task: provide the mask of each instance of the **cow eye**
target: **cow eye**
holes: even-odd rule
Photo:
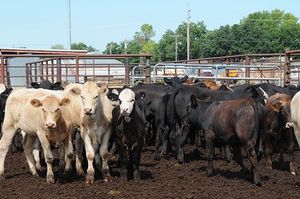
[[[61,109],[59,108],[58,108],[54,111],[57,112]]]
[[[84,99],[83,95],[82,97],[81,95],[81,99]]]
[[[129,102],[134,102],[136,100],[133,99]]]
[[[44,108],[41,109],[43,110],[41,111],[46,112]]]
[[[99,98],[98,97],[98,95],[93,98],[95,99]]]

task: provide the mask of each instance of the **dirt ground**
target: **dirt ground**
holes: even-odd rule
[[[265,168],[265,162],[263,159],[260,164],[260,172],[262,179],[262,186],[258,187],[252,184],[250,178],[241,173],[238,165],[234,163],[229,163],[219,159],[215,161],[215,175],[211,177],[207,177],[206,172],[207,163],[204,150],[189,146],[186,151],[186,163],[179,165],[172,156],[169,160],[153,161],[153,155],[154,149],[151,147],[146,148],[142,154],[141,169],[141,173],[142,181],[138,182],[130,181],[126,182],[120,181],[118,167],[116,161],[110,161],[111,173],[113,177],[112,182],[103,182],[98,178],[93,185],[86,185],[84,179],[76,177],[75,172],[63,183],[47,184],[45,177],[45,166],[39,177],[32,177],[30,173],[23,153],[9,153],[5,162],[6,174],[6,179],[0,182],[0,198],[189,198],[187,199],[197,198],[300,198],[300,176],[292,176],[288,171],[288,162],[285,161],[284,170],[279,169],[278,162],[274,161],[273,166],[278,169],[269,170]],[[300,151],[296,151],[296,157],[298,169],[300,172]],[[285,155],[285,160],[289,160],[289,156]],[[245,161],[247,166],[249,167],[249,162]],[[57,171],[57,165],[53,168]]]

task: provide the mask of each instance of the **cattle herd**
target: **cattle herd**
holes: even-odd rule
[[[93,183],[95,178],[95,170],[100,171],[102,179],[106,181],[111,181],[109,162],[110,158],[117,154],[119,158],[120,178],[125,180],[132,179],[136,181],[141,180],[139,167],[143,147],[149,145],[155,145],[154,159],[159,160],[168,156],[174,150],[178,163],[183,163],[185,159],[184,147],[188,144],[206,148],[206,157],[208,162],[207,175],[211,176],[214,172],[214,160],[216,149],[219,149],[222,158],[231,161],[235,160],[240,166],[242,172],[249,173],[249,169],[243,164],[243,157],[247,157],[251,165],[251,173],[255,184],[260,185],[259,163],[262,158],[266,158],[266,167],[272,169],[272,154],[280,153],[279,160],[283,162],[283,153],[291,154],[290,171],[292,175],[297,175],[297,167],[294,152],[300,144],[300,92],[300,88],[293,86],[282,87],[269,83],[237,85],[230,87],[224,85],[218,86],[215,82],[206,81],[187,83],[188,77],[182,78],[175,77],[164,79],[164,83],[147,85],[142,83],[133,87],[112,88],[89,81],[83,84],[73,83],[64,87],[59,83],[53,84],[47,80],[40,83],[32,83],[32,88],[27,88],[14,90],[6,88],[0,95],[0,120],[2,124],[2,132],[0,144],[0,178],[4,181],[4,161],[11,145],[13,151],[23,149],[31,174],[37,176],[41,168],[40,157],[45,160],[47,168],[46,179],[48,183],[55,183],[52,165],[54,159],[53,152],[53,146],[59,149],[59,178],[63,178],[72,169],[72,162],[75,158],[76,171],[78,176],[84,176],[87,184]],[[87,167],[86,172],[82,165],[86,159]]]

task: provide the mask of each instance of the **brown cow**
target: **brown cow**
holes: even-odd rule
[[[291,154],[292,158],[290,162],[290,170],[291,174],[296,175],[296,169],[294,153],[294,135],[291,123],[291,110],[290,112],[291,97],[285,94],[278,93],[268,98],[266,105],[266,123],[265,121],[266,129],[266,145],[267,167],[272,169],[272,154],[275,152],[280,152],[279,162],[282,163],[283,161],[283,152],[285,151]]]

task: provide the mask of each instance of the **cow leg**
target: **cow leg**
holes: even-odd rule
[[[297,173],[297,168],[296,164],[295,157],[294,153],[291,154],[290,167],[290,172],[292,175],[296,175]]]
[[[266,166],[268,169],[272,169],[272,159],[273,149],[270,138],[269,136],[271,135],[267,134],[266,139],[265,151],[266,157]]]
[[[234,145],[233,148],[236,162],[240,165],[241,169],[241,172],[244,173],[248,173],[249,171],[245,165],[244,164],[242,157],[241,151],[241,147]]]
[[[295,125],[294,126],[294,133],[299,146],[300,148],[300,128],[298,126],[299,124]]]
[[[94,151],[92,146],[90,138],[86,130],[82,129],[81,130],[81,136],[84,142],[88,164],[86,180],[87,185],[88,184],[92,184],[94,181],[94,176],[95,172],[93,166],[94,155]]]
[[[128,150],[127,146],[125,146],[122,142],[121,138],[117,138],[116,141],[117,146],[119,154],[120,173],[120,176],[121,180],[127,181],[128,177],[128,170],[127,172],[129,153],[128,155]]]
[[[189,125],[188,127],[187,123],[183,122],[184,123],[181,129],[181,131],[177,139],[178,139],[177,160],[179,164],[180,162],[180,164],[184,162],[184,145],[186,141],[189,130]]]
[[[29,168],[33,176],[38,176],[37,173],[35,166],[35,162],[32,151],[33,147],[33,143],[34,143],[36,137],[32,135],[26,134],[26,135],[23,140],[23,145],[25,156],[26,157]]]
[[[37,132],[37,135],[41,143],[41,145],[43,149],[45,157],[45,161],[47,165],[47,183],[54,183],[54,176],[52,168],[53,156],[50,146],[50,144],[47,138],[45,133],[43,132]]]
[[[141,151],[141,147],[137,146],[135,146],[132,152],[133,169],[133,177],[134,181],[139,181],[141,180],[139,167],[140,163]]]
[[[254,179],[254,183],[259,186],[261,185],[260,181],[260,177],[258,173],[258,165],[257,156],[255,150],[251,147],[252,148],[248,147],[247,148],[247,155],[251,163],[252,170]]]
[[[36,169],[40,171],[41,169],[40,157],[41,145],[39,139],[35,138],[33,145],[33,156],[35,161],[35,165]]]
[[[215,152],[215,148],[213,143],[214,141],[214,137],[215,137],[213,133],[209,130],[208,130],[205,135],[206,140],[207,156],[208,161],[207,174],[209,177],[213,175],[213,171],[214,167],[213,169],[214,165],[213,167],[214,162],[213,161]]]
[[[79,133],[77,132],[75,137],[75,141],[76,157],[76,167],[77,175],[79,176],[83,176],[85,175],[84,172],[82,168],[83,152],[84,143]]]
[[[7,153],[12,142],[14,136],[17,129],[18,128],[11,128],[12,124],[5,125],[5,123],[3,124],[2,133],[2,137],[0,141],[0,179],[5,178],[3,177],[4,173],[4,163]]]
[[[156,160],[160,160],[160,150],[159,150],[161,145],[162,137],[161,133],[163,132],[161,130],[157,130],[160,128],[157,128],[156,136],[155,145],[156,147],[155,148],[154,159]]]
[[[169,128],[167,127],[162,127],[161,131],[162,133],[162,153],[163,155],[167,155],[169,143],[169,138],[168,140],[169,134]]]
[[[94,158],[95,166],[97,170],[97,173],[98,171],[101,172],[101,160],[99,152],[100,148],[100,144],[98,143],[96,144],[92,144],[93,149],[95,153],[94,154]]]
[[[108,147],[111,131],[110,127],[109,129],[108,128],[104,133],[103,140],[102,138],[102,143],[100,147],[100,153],[102,160],[102,172],[104,181],[107,182],[110,178],[109,168],[108,163],[108,159],[109,155],[108,151]]]

